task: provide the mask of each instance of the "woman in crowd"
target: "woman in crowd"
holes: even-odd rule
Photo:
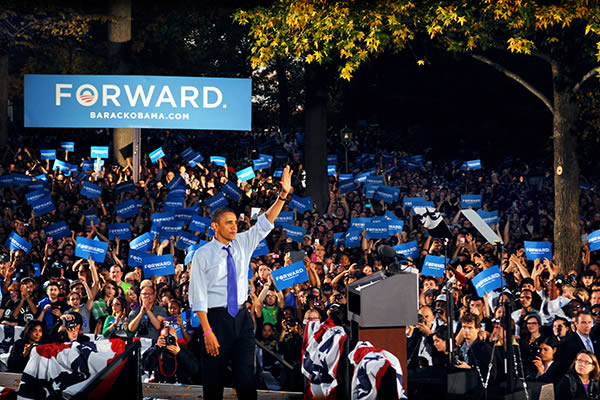
[[[570,368],[569,372],[565,376],[561,378],[555,389],[555,398],[560,400],[593,399],[597,398],[600,394],[600,387],[599,383],[600,373],[600,368],[596,357],[593,352],[585,351],[581,351],[577,355]]]
[[[45,342],[43,324],[41,321],[33,320],[27,323],[22,333],[21,338],[15,341],[11,349],[7,363],[8,369],[11,372],[15,372],[22,373],[29,359],[32,348]]]
[[[133,333],[128,331],[127,328],[128,321],[127,320],[128,312],[126,300],[122,297],[116,297],[112,300],[111,305],[112,313],[105,318],[102,335],[106,337],[118,337],[123,338],[132,337]]]

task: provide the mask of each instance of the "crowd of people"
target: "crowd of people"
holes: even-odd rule
[[[175,181],[184,194],[183,231],[194,234],[201,245],[212,238],[208,224],[202,231],[189,230],[191,214],[209,218],[212,210],[206,201],[223,192],[226,182],[233,182],[243,192],[239,201],[228,199],[228,206],[237,212],[240,233],[256,222],[256,208],[263,212],[279,196],[277,170],[288,164],[295,171],[285,211],[295,211],[292,224],[304,229],[302,240],[291,236],[279,224],[267,238],[268,254],[252,258],[247,306],[253,318],[257,343],[257,381],[262,388],[302,391],[302,337],[307,321],[323,321],[332,309],[346,310],[346,284],[386,268],[391,261],[376,253],[377,247],[417,241],[418,255],[407,261],[420,271],[425,255],[447,256],[450,267],[442,278],[420,275],[419,324],[407,328],[409,381],[412,394],[426,394],[431,388],[419,386],[419,379],[435,371],[475,370],[479,380],[475,393],[506,381],[504,360],[510,342],[516,355],[516,377],[554,383],[560,399],[600,394],[598,356],[600,349],[600,268],[586,243],[588,234],[600,228],[600,195],[590,188],[581,189],[581,260],[563,276],[551,259],[526,260],[523,240],[553,241],[553,190],[549,174],[537,176],[518,160],[474,170],[462,168],[463,163],[420,158],[382,147],[383,132],[364,127],[347,146],[351,165],[345,166],[340,135],[330,131],[327,147],[338,170],[329,176],[329,205],[319,212],[312,208],[303,212],[290,208],[290,196],[306,197],[306,173],[303,168],[303,134],[270,129],[239,134],[216,133],[154,132],[143,145],[147,151],[161,146],[166,155],[154,163],[145,155],[139,181],[129,191],[119,191],[117,186],[132,179],[131,159],[124,168],[106,158],[103,166],[86,167],[90,148],[75,141],[75,151],[60,150],[60,137],[34,134],[16,135],[0,155],[0,244],[5,244],[14,231],[32,246],[28,251],[5,247],[0,254],[1,306],[0,325],[25,327],[21,338],[13,344],[7,365],[9,371],[22,372],[32,348],[40,343],[85,340],[92,334],[113,338],[152,338],[153,346],[143,355],[143,368],[157,381],[201,384],[203,336],[188,299],[191,259],[174,234],[154,237],[150,254],[172,254],[175,274],[164,276],[145,276],[142,265],[131,266],[130,241],[158,228],[152,214],[177,211],[167,205]],[[461,195],[482,194],[482,210],[498,212],[499,219],[492,227],[504,241],[503,247],[489,245],[461,213]],[[358,244],[347,245],[342,238],[357,218],[374,218],[386,215],[404,221],[403,229],[380,239],[370,239],[363,229]],[[440,211],[454,236],[448,243],[429,234],[411,208],[405,207],[404,198],[422,197]],[[342,184],[342,172],[383,177],[383,185],[400,189],[395,201],[376,200],[366,194],[364,180],[348,191]],[[300,251],[310,280],[280,291],[270,273],[291,263]],[[507,286],[479,298],[470,280],[479,272],[499,264]],[[74,256],[78,236],[109,243],[104,263]],[[56,210],[37,216],[26,198],[33,183],[43,181]],[[241,183],[234,174],[261,157],[260,153],[274,155],[270,167],[255,171],[256,177]],[[54,162],[40,158],[40,149],[57,149],[57,158],[78,167],[75,173],[53,168]],[[117,217],[116,206],[130,199],[140,203],[139,212],[128,218]],[[129,223],[132,239],[109,238],[108,224]],[[46,233],[46,227],[64,220],[72,234],[56,239]],[[84,181],[102,187],[101,197],[89,198],[80,194]],[[180,155],[190,146],[206,158],[192,164]],[[109,145],[109,135],[101,132],[92,138],[95,145]],[[1,177],[22,175],[35,178],[25,185]],[[209,162],[211,154],[226,157],[225,166]],[[507,340],[504,329],[509,320],[515,337]],[[457,346],[455,353],[449,354],[449,331]],[[453,301],[454,315],[447,315],[447,301]]]

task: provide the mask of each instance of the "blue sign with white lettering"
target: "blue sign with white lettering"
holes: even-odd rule
[[[365,228],[366,230],[366,239],[385,239],[389,237],[388,226],[388,222],[386,221],[378,222],[374,222],[370,221],[372,222],[367,223]]]
[[[253,169],[258,171],[259,170],[266,169],[270,168],[271,164],[268,160],[264,159],[259,159],[257,160],[253,160]]]
[[[57,224],[49,225],[43,228],[47,236],[52,238],[56,240],[66,237],[71,236],[71,232],[67,225],[65,221],[59,221]]]
[[[162,212],[160,213],[153,213],[152,216],[152,223],[155,225],[159,226],[165,223],[173,222],[175,221],[175,217],[173,212]]]
[[[470,208],[474,209],[478,209],[482,207],[482,195],[478,194],[474,195],[462,195],[461,198],[461,208],[464,209]]]
[[[169,222],[165,222],[160,225],[159,232],[159,236],[162,238],[168,238],[172,236],[177,236],[183,229],[184,225],[184,221],[174,221]]]
[[[104,262],[108,247],[108,243],[97,240],[89,239],[82,237],[77,237],[76,241],[75,252],[75,256],[87,259],[91,258],[96,262],[100,263]]]
[[[408,258],[412,258],[410,259],[415,260],[419,257],[419,252],[418,245],[416,241],[412,241],[410,242],[404,243],[393,246],[397,253],[401,254]]]
[[[477,170],[482,168],[480,160],[472,160],[465,162],[461,168],[461,169],[466,170]]]
[[[143,258],[149,254],[143,251],[135,250],[130,248],[129,251],[128,263],[127,264],[132,267],[137,267],[143,265]]]
[[[590,251],[595,251],[599,249],[600,249],[600,230],[596,230],[588,235],[588,237],[589,247]]]
[[[74,148],[75,144],[74,142],[62,142],[61,141],[60,146],[62,150],[74,152]]]
[[[397,200],[400,193],[400,187],[391,187],[382,185],[378,187],[374,196],[374,200],[381,200],[385,203],[390,204]]]
[[[13,184],[16,185],[30,185],[33,181],[33,177],[24,174],[16,173],[11,175],[13,175]]]
[[[151,152],[149,155],[150,158],[152,163],[154,163],[158,162],[159,159],[165,156],[165,154],[161,146],[159,148]]]
[[[258,245],[251,256],[251,258],[262,256],[266,255],[270,253],[270,251],[267,244],[266,239],[263,239]]]
[[[5,245],[10,251],[17,250],[23,250],[27,254],[31,250],[32,246],[29,242],[20,236],[15,232],[11,232],[6,242],[5,241]]]
[[[104,159],[108,159],[109,155],[109,147],[107,146],[91,146],[90,149],[90,157],[94,159],[100,157],[98,158]]]
[[[288,238],[296,242],[302,243],[304,238],[304,235],[305,231],[303,227],[296,226],[291,224],[282,224],[283,229],[287,234]]]
[[[524,241],[524,244],[526,256],[527,259],[532,261],[538,259],[545,259],[552,260],[553,258],[551,244],[551,242],[547,241]]]
[[[50,212],[55,211],[55,207],[53,202],[50,196],[47,196],[31,202],[31,206],[35,213],[35,216],[40,216]]]
[[[35,201],[46,197],[46,198],[50,197],[50,193],[48,189],[46,188],[30,192],[26,194],[25,193],[26,203],[30,205]]]
[[[328,164],[327,169],[328,176],[332,176],[336,174],[336,165],[329,165]]]
[[[134,191],[136,189],[135,186],[134,181],[130,180],[121,183],[115,186],[115,193],[118,194]]]
[[[442,277],[444,273],[445,269],[444,257],[439,256],[435,256],[428,254],[425,258],[422,270],[421,275],[437,277]]]
[[[496,209],[496,211],[486,211],[479,209],[481,210],[477,210],[477,214],[490,226],[497,224],[499,221],[499,213]]]
[[[210,208],[211,212],[218,208],[224,207],[228,207],[228,202],[223,193],[220,193],[216,195],[205,201],[205,205],[206,203]]]
[[[99,186],[90,182],[86,181],[85,183],[84,181],[82,188],[80,192],[80,195],[90,198],[97,198],[101,196],[102,192],[102,188]]]
[[[312,209],[312,200],[310,196],[306,197],[303,198],[295,195],[293,195],[291,200],[289,204],[289,208],[294,209],[296,209],[298,213],[303,213]]]
[[[178,239],[175,245],[178,248],[182,249],[186,249],[191,246],[197,244],[198,242],[199,237],[191,233],[183,231],[180,231]]]
[[[56,158],[56,150],[54,149],[44,149],[40,150],[40,159],[43,160],[55,160]]]
[[[241,170],[237,172],[236,173],[238,180],[242,181],[242,182],[255,178],[255,173],[251,166]]]
[[[418,206],[421,206],[426,203],[426,201],[424,197],[405,197],[403,200],[404,207],[407,208]]]
[[[193,77],[103,75],[25,75],[25,127],[141,128],[184,129],[251,130],[251,79]]]
[[[361,217],[351,217],[351,228],[361,231],[365,228],[367,224],[371,222],[371,218]]]
[[[132,237],[131,231],[131,227],[129,223],[118,223],[114,224],[107,224],[108,232],[108,236],[109,240],[115,240],[117,236],[121,240],[130,240]]]
[[[277,169],[273,172],[273,177],[282,177],[283,171],[283,169],[281,168]]]
[[[146,252],[151,250],[153,245],[154,236],[151,232],[147,232],[134,239],[130,242],[130,248],[135,250],[142,251]]]
[[[223,185],[222,189],[221,189],[224,194],[235,202],[238,202],[241,198],[242,194],[242,190],[232,181],[228,180],[225,185]]]
[[[340,179],[339,184],[340,188],[340,192],[343,194],[349,193],[355,190],[356,189],[356,185],[353,178],[349,178],[351,179]]]
[[[397,233],[402,233],[404,225],[404,221],[399,219],[393,218],[395,219],[389,219],[387,220],[388,226],[388,231],[390,235],[394,235]]]
[[[363,190],[367,199],[373,199],[376,191],[377,191],[380,185],[379,183],[373,184],[374,183],[369,183],[367,182],[363,188]]]
[[[487,293],[500,288],[503,286],[502,274],[498,265],[495,265],[491,267],[486,269],[478,274],[472,278],[472,282],[477,292],[478,296],[483,297]]]
[[[337,155],[335,154],[329,154],[327,157],[327,163],[330,165],[336,165],[337,163]]]
[[[349,229],[346,233],[344,241],[344,246],[347,248],[360,247],[361,243],[361,237],[360,237],[362,230],[353,229]]]
[[[283,290],[293,286],[297,284],[300,284],[309,280],[309,278],[305,267],[303,261],[299,261],[285,267],[279,268],[271,272],[271,275],[273,278],[278,290]]]
[[[173,257],[171,254],[163,255],[152,255],[148,254],[143,257],[143,270],[144,278],[147,279],[153,276],[162,276],[171,275],[175,274],[173,259]]]
[[[276,226],[281,226],[284,224],[288,224],[294,221],[294,212],[292,211],[281,211],[277,218],[275,219],[274,224]]]
[[[225,167],[226,163],[226,158],[222,156],[211,156],[210,159],[210,163],[213,164],[223,167]]]
[[[204,217],[202,217],[198,215],[194,215],[189,225],[188,229],[192,231],[203,233],[207,230],[210,225],[211,222],[210,218]]]
[[[116,213],[119,218],[126,219],[131,217],[135,215],[139,212],[140,206],[135,200],[127,200],[115,206]]]

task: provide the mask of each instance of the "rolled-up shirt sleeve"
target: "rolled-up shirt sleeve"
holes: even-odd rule
[[[265,238],[270,232],[274,228],[274,224],[273,224],[267,219],[265,214],[261,214],[258,218],[256,223],[250,228],[245,232],[238,234],[236,240],[244,250],[247,250],[251,252],[258,246],[259,242]]]
[[[192,260],[190,273],[189,296],[189,303],[193,312],[201,311],[206,313],[208,309],[207,292],[207,281],[203,270],[201,267],[201,256],[197,251]]]

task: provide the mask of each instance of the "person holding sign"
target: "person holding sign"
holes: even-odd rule
[[[281,191],[275,201],[267,211],[257,219],[257,223],[244,233],[237,234],[238,218],[233,210],[226,208],[219,208],[212,213],[211,225],[215,233],[214,239],[197,250],[192,261],[190,274],[189,301],[193,311],[197,313],[201,324],[205,345],[202,353],[203,365],[203,387],[205,399],[223,399],[224,379],[229,361],[233,368],[233,384],[240,399],[257,399],[254,369],[254,328],[250,313],[244,305],[248,292],[248,268],[251,256],[258,245],[270,232],[274,227],[273,223],[281,211],[291,190],[291,169],[287,165],[281,177]]]

